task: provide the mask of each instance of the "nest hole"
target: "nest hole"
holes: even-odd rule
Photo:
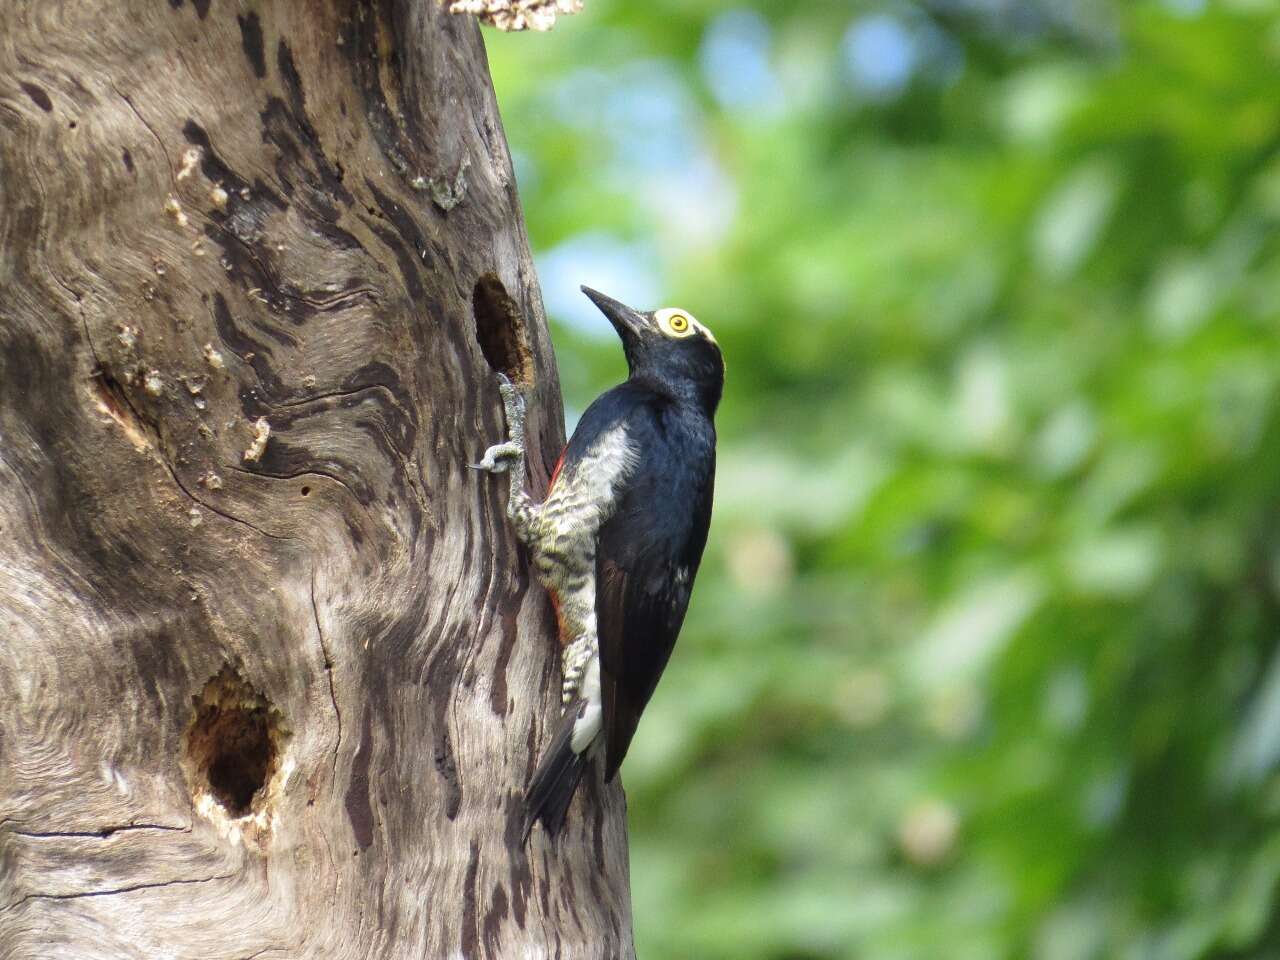
[[[518,305],[495,274],[488,273],[481,276],[475,285],[472,302],[478,343],[489,366],[496,372],[504,374],[514,382],[527,386],[533,384],[533,365],[524,318]]]
[[[277,769],[283,732],[278,713],[267,700],[230,666],[225,666],[194,699],[194,715],[186,733],[184,743],[185,765],[195,793],[208,793],[233,817],[245,816],[262,807],[267,787]]]

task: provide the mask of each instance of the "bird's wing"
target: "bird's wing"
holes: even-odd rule
[[[644,458],[629,481],[616,513],[601,529],[597,545],[596,611],[601,660],[603,722],[606,750],[606,779],[612,779],[628,749],[640,717],[666,665],[683,621],[707,534],[712,494],[710,473],[700,480],[701,488],[678,484],[673,489],[659,458]]]

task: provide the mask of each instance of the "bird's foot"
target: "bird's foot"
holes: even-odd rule
[[[562,703],[566,705],[573,701],[578,692],[585,670],[595,653],[595,645],[591,637],[585,635],[570,643],[562,653],[563,674],[562,695]]]
[[[480,462],[469,465],[474,469],[496,474],[508,471],[513,463],[519,460],[524,451],[520,445],[512,441],[494,445],[486,450]]]
[[[524,456],[525,399],[516,386],[509,378],[502,374],[498,374],[499,389],[503,402],[509,437],[508,441],[489,447],[479,463],[471,464],[472,468],[496,474],[506,472]]]

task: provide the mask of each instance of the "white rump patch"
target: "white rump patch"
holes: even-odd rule
[[[584,675],[580,692],[587,703],[581,717],[575,722],[569,745],[575,754],[581,754],[590,746],[602,729],[602,702],[599,657],[597,653],[591,658]]]

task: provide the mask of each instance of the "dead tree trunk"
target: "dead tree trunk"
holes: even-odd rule
[[[478,27],[425,0],[10,0],[0,5],[0,957],[606,958],[632,955],[623,800],[619,787],[588,786],[559,845],[538,832],[522,850],[518,798],[558,712],[552,613],[506,525],[502,485],[465,467],[504,430],[493,370],[504,370],[529,387],[533,490],[542,489],[564,438],[556,372]]]

